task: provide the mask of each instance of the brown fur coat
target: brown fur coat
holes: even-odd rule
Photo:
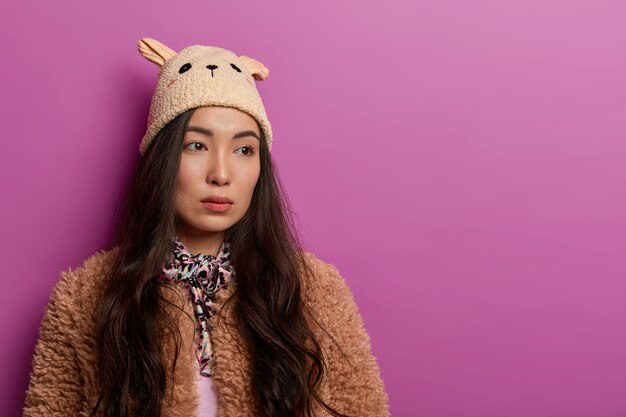
[[[116,248],[94,253],[77,269],[63,272],[53,290],[40,327],[39,339],[36,345],[24,410],[24,417],[88,416],[97,399],[99,391],[95,373],[95,344],[94,309],[102,278],[111,268]],[[328,368],[321,395],[336,410],[355,417],[388,417],[388,399],[375,357],[371,353],[370,340],[349,288],[335,267],[306,252],[305,257],[312,267],[315,279],[302,281],[304,301],[320,323],[335,339],[347,355],[347,360],[324,332],[315,331],[322,345]],[[219,417],[255,416],[254,404],[250,385],[251,365],[236,329],[230,303],[223,303],[231,294],[233,286],[217,293],[214,304],[218,312],[212,319],[216,363],[213,383],[217,393]],[[173,395],[165,400],[163,417],[191,417],[197,415],[199,396],[194,380],[198,371],[198,365],[193,352],[194,322],[171,306],[173,314],[177,315],[182,335],[188,335],[182,346],[182,352],[189,352],[179,359],[173,380],[168,380],[168,386],[173,388]],[[183,288],[167,292],[168,299],[181,306],[193,318],[193,309]],[[173,339],[162,340],[166,354],[173,351]],[[316,416],[328,415],[318,406]]]

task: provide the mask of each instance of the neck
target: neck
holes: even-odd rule
[[[225,232],[207,232],[195,233],[189,230],[182,229],[178,231],[177,235],[179,239],[188,250],[194,255],[199,254],[217,256],[220,247],[225,237]]]

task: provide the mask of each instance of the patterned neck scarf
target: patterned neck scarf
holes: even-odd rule
[[[175,240],[176,246],[172,257],[163,268],[164,276],[173,281],[183,283],[189,290],[191,299],[195,307],[194,311],[197,322],[195,340],[197,345],[196,353],[200,368],[200,374],[207,377],[212,376],[214,363],[212,342],[210,332],[209,320],[215,313],[212,302],[217,291],[228,286],[229,282],[235,278],[235,272],[230,260],[230,244],[224,240],[220,246],[217,256],[199,254],[194,256],[182,243],[176,235]]]

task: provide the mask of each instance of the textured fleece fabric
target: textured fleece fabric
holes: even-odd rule
[[[59,282],[55,285],[43,318],[33,360],[23,416],[30,417],[88,416],[96,401],[99,389],[95,376],[96,347],[95,343],[94,312],[103,277],[110,271],[117,248],[98,252],[90,256],[79,268],[62,272]],[[314,271],[313,279],[303,279],[303,297],[306,305],[320,323],[340,345],[345,358],[326,332],[312,326],[321,343],[328,368],[321,395],[328,403],[339,411],[354,417],[388,417],[388,399],[376,360],[371,351],[370,340],[349,288],[336,267],[319,259],[310,252],[304,252],[305,258]],[[236,287],[231,286],[216,295],[215,304],[218,312],[212,319],[216,363],[213,382],[218,398],[218,417],[258,416],[250,385],[251,365],[245,344],[236,328],[232,302],[225,303]],[[198,370],[197,361],[193,360],[194,334],[193,307],[181,286],[163,292],[166,298],[184,309],[188,316],[168,305],[169,312],[177,319],[183,338],[182,353],[190,356],[178,361],[174,376],[167,381],[172,394],[165,397],[163,417],[192,417],[198,415],[199,395],[195,380]],[[161,342],[168,362],[173,358],[173,337],[167,334]],[[327,415],[316,403],[316,416]]]
[[[151,102],[146,131],[139,148],[141,155],[145,153],[156,134],[170,121],[180,114],[191,108],[213,105],[237,108],[255,118],[263,130],[270,152],[273,139],[272,129],[261,97],[256,87],[256,81],[265,80],[269,75],[269,69],[258,60],[243,55],[239,56],[230,50],[214,46],[202,45],[194,45],[186,47],[178,53],[153,38],[143,38],[138,43],[138,48],[141,55],[159,66],[158,80]]]

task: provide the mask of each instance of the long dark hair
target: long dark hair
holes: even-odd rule
[[[138,164],[133,180],[127,190],[114,240],[118,252],[112,269],[105,283],[97,308],[97,371],[101,392],[92,416],[102,405],[105,417],[160,417],[167,386],[167,373],[160,345],[141,341],[158,340],[167,332],[175,335],[176,346],[172,366],[176,366],[181,338],[175,320],[166,313],[166,301],[158,287],[169,284],[161,278],[161,269],[173,250],[171,237],[176,233],[177,219],[174,201],[184,133],[195,108],[177,117],[160,130]],[[226,240],[231,243],[231,259],[237,273],[238,284],[233,298],[238,329],[247,343],[253,368],[251,387],[261,417],[311,417],[315,401],[332,416],[344,416],[320,398],[319,389],[325,374],[326,366],[320,344],[306,319],[308,313],[302,301],[299,269],[310,273],[294,228],[291,211],[275,172],[261,128],[260,154],[261,171],[248,209],[244,216],[226,232]]]

